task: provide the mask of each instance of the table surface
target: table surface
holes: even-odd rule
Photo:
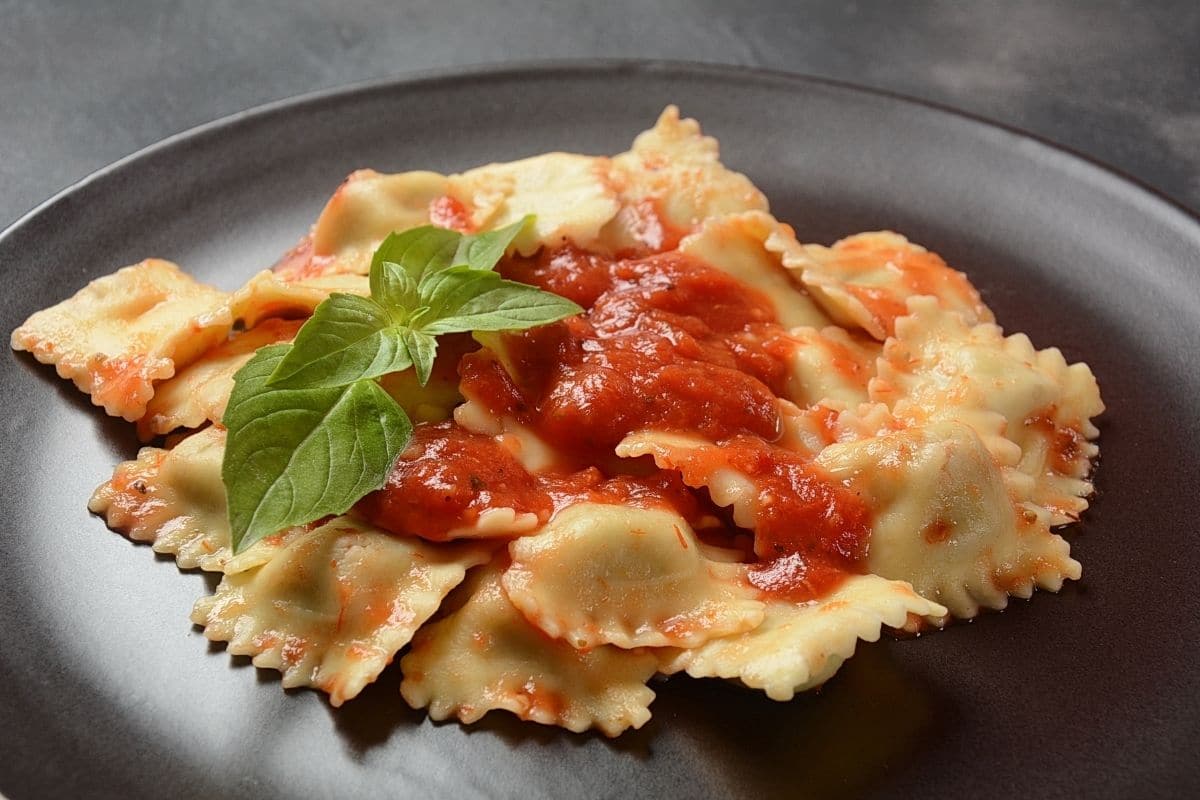
[[[1001,3],[729,2],[722,0],[647,3],[636,0],[533,2],[458,0],[323,2],[316,0],[169,2],[142,0],[0,0],[0,228],[70,183],[112,161],[178,131],[265,102],[346,83],[473,64],[588,57],[677,59],[763,67],[829,77],[946,104],[1037,134],[1117,168],[1194,209],[1200,208],[1200,6],[1195,0],[1074,4],[1027,0]]]

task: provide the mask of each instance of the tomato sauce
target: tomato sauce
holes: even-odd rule
[[[355,510],[369,522],[394,533],[414,535],[434,541],[444,541],[454,532],[474,525],[483,511],[493,508],[510,508],[519,514],[533,513],[544,523],[559,509],[579,502],[668,507],[694,522],[705,510],[695,495],[674,472],[655,472],[645,476],[623,475],[608,477],[594,466],[571,472],[529,473],[512,453],[494,437],[471,433],[451,422],[417,424],[409,446],[401,456],[383,488],[364,497]]]
[[[749,580],[751,584],[769,596],[799,602],[803,602],[824,596],[838,587],[847,575],[846,569],[820,559],[809,558],[797,553],[784,556],[755,565],[749,570]]]
[[[475,521],[488,508],[507,507],[548,520],[556,510],[583,500],[608,503],[669,506],[693,523],[703,519],[729,519],[728,511],[715,507],[703,488],[716,469],[733,469],[750,479],[757,489],[753,550],[758,560],[748,580],[765,594],[799,601],[821,596],[849,572],[859,572],[866,555],[871,516],[861,500],[804,456],[773,444],[781,435],[778,398],[785,391],[791,345],[766,296],[697,259],[674,251],[639,257],[608,257],[569,246],[505,260],[497,269],[507,278],[535,285],[576,301],[586,312],[561,322],[492,339],[491,347],[464,354],[458,364],[462,394],[497,415],[521,423],[565,457],[547,473],[530,474],[497,437],[472,434],[452,423],[421,424],[385,486],[359,503],[358,512],[384,529],[439,540]],[[694,451],[672,470],[660,470],[645,461],[616,460],[613,450],[626,435],[643,429],[694,434],[718,444]],[[739,532],[726,524],[731,540]]]
[[[612,260],[566,248],[530,259],[514,259],[501,267],[506,277],[562,294],[588,309],[585,314],[549,326],[503,337],[504,353],[512,371],[486,353],[466,357],[460,367],[464,393],[483,402],[493,413],[515,417],[560,449],[589,463],[603,463],[626,433],[643,429],[690,431],[713,440],[744,433],[774,441],[781,434],[776,395],[783,392],[787,363],[768,352],[767,342],[781,335],[767,299],[723,273],[676,252],[639,259]]]
[[[470,211],[462,202],[448,195],[436,198],[431,202],[428,211],[431,225],[457,231],[461,233],[472,233],[474,229],[472,224]]]
[[[293,248],[286,253],[271,267],[271,271],[284,280],[291,281],[296,281],[324,275],[334,261],[334,256],[329,254],[319,255],[314,252],[313,238],[311,233],[305,235]]]

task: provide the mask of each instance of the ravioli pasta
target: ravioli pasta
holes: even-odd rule
[[[511,602],[543,632],[583,650],[609,643],[628,649],[651,646],[696,646],[712,638],[755,628],[763,619],[763,605],[745,580],[745,566],[708,560],[687,521],[670,511],[581,503],[561,511],[540,533],[515,540],[509,547],[513,563],[503,575],[503,586]]]
[[[356,696],[366,684],[371,683],[418,629],[437,609],[445,595],[464,578],[466,569],[487,560],[488,548],[436,547],[415,538],[389,535],[351,519],[336,518],[310,532],[294,536],[257,568],[225,575],[213,596],[197,601],[191,620],[204,628],[207,639],[227,642],[230,654],[251,656],[255,666],[280,670],[284,687],[312,686],[327,692],[334,707]]]
[[[478,721],[488,710],[503,709],[527,720],[579,731],[594,727],[613,737],[630,727],[639,728],[650,719],[649,706],[655,695],[645,684],[658,668],[655,656],[649,650],[620,648],[609,645],[580,650],[564,640],[553,639],[527,621],[511,603],[501,584],[501,568],[495,563],[478,574],[464,605],[443,619],[420,630],[409,654],[401,660],[403,697],[415,708],[427,708],[433,720],[455,717],[466,723]]]
[[[648,723],[655,675],[729,680],[781,702],[830,680],[858,646],[891,631],[920,632],[1081,578],[1061,528],[1087,509],[1102,401],[1091,369],[1016,332],[1006,335],[968,277],[925,248],[889,231],[859,233],[828,246],[800,241],[747,176],[722,164],[717,141],[670,107],[627,151],[611,156],[553,152],[449,173],[354,171],[293,249],[231,292],[206,286],[167,261],[151,259],[100,278],[59,304],[35,313],[12,334],[12,346],[55,368],[108,413],[135,423],[145,446],[97,489],[88,506],[114,530],[221,580],[191,614],[204,636],[280,675],[283,687],[313,687],[337,706],[356,697],[394,661],[402,675],[399,702],[469,724],[498,709],[524,720],[613,736]],[[389,234],[428,224],[474,234],[518,222],[532,214],[495,269],[504,277],[570,298],[583,313],[536,329],[443,336],[428,382],[406,369],[377,379],[417,426],[383,485],[340,514],[278,531],[234,555],[222,467],[228,434],[221,421],[238,371],[263,347],[291,342],[318,305],[334,294],[368,295],[372,255]]]
[[[920,618],[944,616],[946,609],[917,595],[909,584],[869,574],[851,577],[821,600],[808,603],[771,602],[766,608],[763,623],[746,633],[714,639],[697,648],[676,650],[664,649],[660,655],[664,673],[684,671],[695,677],[713,677],[736,679],[748,687],[762,690],[773,700],[788,701],[797,693],[820,685],[833,676],[844,661],[853,655],[858,641],[877,642],[883,628],[904,629],[911,615]]]
[[[55,365],[58,375],[71,380],[109,414],[131,421],[139,420],[154,392],[154,383],[168,378],[225,335],[227,329],[205,323],[204,315],[219,306],[226,295],[187,276],[172,262],[149,259],[92,282],[72,298],[33,315],[12,333],[12,348],[29,351],[41,362]]]

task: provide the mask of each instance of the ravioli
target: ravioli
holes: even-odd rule
[[[366,277],[355,274],[322,274],[286,281],[270,271],[261,271],[230,296],[228,303],[213,315],[212,321],[228,325],[230,330],[236,325],[246,328],[254,328],[262,320],[273,317],[294,318],[307,318],[319,304],[335,292],[365,295],[368,290]]]
[[[778,256],[770,248],[779,239],[794,239],[794,233],[765,212],[750,211],[706,219],[696,232],[683,239],[678,246],[679,252],[695,257],[733,276],[762,293],[772,305],[777,322],[786,327],[826,325],[829,321],[801,284],[794,282]]]
[[[648,650],[624,650],[608,645],[581,651],[562,641],[554,640],[529,623],[508,600],[501,584],[502,561],[488,567],[473,578],[469,596],[460,608],[418,632],[410,652],[401,660],[403,698],[414,708],[427,708],[431,719],[442,720],[454,717],[467,724],[480,720],[489,710],[506,710],[525,720],[581,732],[593,727],[612,737],[629,728],[639,728],[651,718],[648,708],[655,695],[645,684],[657,670],[657,658]]]
[[[790,332],[794,347],[792,351],[788,390],[788,399],[802,406],[810,406],[821,403],[855,406],[869,400],[868,386],[876,371],[876,361],[882,350],[877,343],[836,326],[828,326],[820,329],[812,327],[797,327]]]
[[[989,449],[1003,464],[1015,464],[1029,479],[1031,500],[1052,512],[1054,525],[1074,521],[1086,508],[1092,485],[1086,480],[1098,448],[1092,442],[1099,432],[1091,420],[1104,410],[1095,378],[1086,364],[1069,365],[1056,347],[1037,352],[1026,335],[1003,336],[1000,327],[987,323],[971,326],[960,315],[946,311],[928,297],[908,300],[908,315],[897,320],[897,336],[887,344],[879,364],[879,375],[869,386],[872,399],[892,405],[897,417],[911,422],[949,418],[969,424],[984,437]]]
[[[537,628],[582,650],[610,643],[623,648],[678,646],[692,647],[718,636],[751,629],[762,621],[763,606],[745,579],[745,566],[708,560],[687,521],[671,511],[582,503],[561,511],[538,534],[517,539],[508,547],[513,562],[503,575],[503,585],[510,600]]]
[[[981,607],[1003,609],[1009,596],[1029,597],[1035,586],[1057,592],[1064,580],[1080,578],[1080,564],[1070,557],[1067,542],[1049,530],[1049,514],[1032,503],[1023,502],[973,428],[959,422],[938,422],[877,437],[831,445],[818,456],[818,462],[834,476],[845,481],[872,506],[874,517],[867,568],[883,577],[908,581],[918,593],[947,607],[956,617],[973,618]]]
[[[29,351],[40,363],[54,364],[59,375],[70,380],[109,414],[133,421],[142,416],[154,390],[154,383],[172,375],[225,335],[226,330],[204,323],[201,317],[221,304],[226,294],[192,279],[174,264],[158,259],[149,259],[96,280],[70,298],[50,308],[35,313],[11,334],[12,348]]]
[[[622,211],[607,234],[613,248],[642,247],[657,251],[671,248],[681,236],[693,231],[707,219],[745,211],[768,211],[768,200],[746,176],[729,169],[720,162],[718,141],[702,134],[698,121],[681,117],[677,106],[667,106],[653,128],[637,136],[630,150],[612,158],[613,176],[620,186]]]
[[[495,229],[517,222],[527,215],[536,215],[533,225],[519,234],[514,243],[518,251],[529,254],[542,247],[571,242],[586,245],[596,242],[602,228],[617,214],[619,207],[617,195],[608,177],[609,159],[562,153],[551,153],[509,163],[487,165],[450,177],[449,194],[462,202],[469,211],[471,226],[478,229]]]
[[[311,235],[312,260],[305,269],[293,274],[295,278],[343,273],[367,275],[373,252],[388,234],[430,222],[430,206],[438,198],[446,194],[450,181],[444,176],[434,172],[418,171],[384,175],[368,168],[351,173],[329,200],[313,227]]]
[[[280,674],[282,687],[314,687],[340,707],[398,660],[400,699],[436,720],[477,721],[494,709],[524,720],[613,736],[648,723],[655,675],[730,679],[781,702],[828,682],[862,642],[969,618],[1082,576],[1059,526],[1078,521],[1088,506],[1102,401],[1092,370],[1019,334],[1005,336],[975,285],[936,254],[891,231],[854,234],[830,246],[800,241],[748,177],[722,164],[717,142],[670,105],[627,151],[613,156],[554,152],[444,173],[355,171],[340,185],[296,247],[231,293],[200,284],[169,262],[151,259],[92,282],[73,297],[35,314],[12,333],[12,346],[54,366],[108,412],[135,423],[145,446],[97,489],[88,505],[110,528],[175,559],[178,569],[217,572],[221,582],[191,613],[207,638]],[[373,297],[382,315],[341,325],[329,357],[347,354],[345,375],[381,333],[431,358],[432,368],[360,375],[350,390],[285,388],[346,460],[312,476],[294,455],[274,485],[296,507],[320,507],[335,515],[301,522],[279,510],[235,556],[229,519],[249,516],[237,466],[222,470],[227,439],[242,448],[238,423],[221,424],[238,372],[264,347],[292,342],[319,305],[336,293]],[[467,291],[496,281],[468,271],[451,277],[462,318],[558,320],[514,331],[464,331],[423,340],[418,329],[447,305],[395,280],[389,292],[368,277],[374,252],[390,234],[430,224],[464,235],[491,231],[532,217],[492,268],[505,282],[493,294]],[[283,442],[290,406],[281,400],[255,419]],[[385,418],[405,432],[387,450],[372,434]],[[343,467],[357,478],[352,491],[336,487]]]
[[[180,568],[230,573],[258,566],[280,539],[264,540],[235,557],[231,550],[224,485],[221,480],[221,466],[226,434],[220,427],[210,426],[185,438],[170,450],[154,447],[143,447],[136,459],[118,465],[112,478],[97,488],[88,505],[89,510],[105,518],[108,526],[135,541],[149,542],[157,553],[173,556]]]
[[[735,523],[744,528],[753,529],[759,507],[759,490],[752,479],[732,467],[721,464],[718,445],[694,436],[656,431],[647,431],[629,435],[619,444],[616,453],[623,458],[652,457],[660,468],[680,470],[684,475],[684,481],[693,486],[706,488],[717,506],[731,508]],[[708,454],[718,455],[711,463],[700,463],[699,459]]]
[[[803,282],[832,317],[842,325],[859,327],[881,341],[893,332],[895,319],[906,314],[906,299],[917,296],[934,296],[942,308],[959,313],[971,323],[993,321],[993,316],[964,274],[951,268],[937,255],[892,231],[853,234],[829,247],[809,245],[784,250],[783,263],[799,273]]]
[[[208,422],[219,422],[232,391],[234,374],[262,347],[291,340],[303,322],[296,320],[270,319],[248,331],[235,333],[227,340],[215,346],[190,365],[171,378],[157,385],[145,413],[137,422],[139,436],[143,441],[183,428],[196,429]]]
[[[858,641],[877,642],[884,628],[901,629],[907,625],[911,615],[919,618],[944,616],[946,609],[917,595],[906,582],[885,580],[876,575],[852,576],[821,600],[808,603],[769,602],[762,624],[748,632],[709,641],[695,649],[665,650],[661,654],[663,673],[686,671],[690,676],[736,679],[748,687],[764,691],[772,700],[789,701],[797,693],[818,687],[832,677],[848,657],[852,657]]]
[[[467,568],[487,561],[489,548],[436,547],[417,539],[390,535],[345,517],[338,517],[307,533],[292,538],[259,567],[224,576],[215,594],[197,601],[191,617],[210,640],[227,642],[230,654],[250,656],[256,666],[280,671],[284,688],[310,686],[327,692],[334,707],[354,697],[388,665],[398,650],[407,644],[418,627],[436,611],[445,595],[462,581]]]

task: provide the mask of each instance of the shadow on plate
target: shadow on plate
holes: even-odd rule
[[[29,377],[28,386],[22,387],[21,391],[41,391],[42,386],[49,386],[59,400],[67,406],[72,413],[84,414],[90,418],[95,429],[95,440],[104,444],[115,461],[133,458],[142,443],[138,442],[134,425],[121,418],[107,415],[102,408],[92,404],[89,396],[83,393],[70,381],[58,377],[53,366],[41,364],[29,352],[12,352],[11,357]],[[46,401],[38,400],[36,405],[41,406]]]
[[[750,796],[853,797],[901,774],[919,753],[954,727],[959,716],[951,704],[920,676],[907,674],[890,651],[890,645],[861,644],[857,653],[825,687],[782,704],[756,692],[720,680],[697,680],[681,675],[652,684],[657,696],[652,708],[654,717],[641,729],[610,739],[594,731],[579,734],[520,720],[507,712],[495,711],[463,729],[469,736],[496,736],[511,748],[543,748],[568,744],[573,748],[602,746],[642,764],[685,748],[698,751],[713,773],[714,786],[725,782]],[[399,728],[426,724],[424,712],[411,709],[399,698],[400,672],[394,665],[357,697],[340,708],[326,707],[347,748],[358,758],[387,743]],[[435,730],[460,726],[453,720],[431,724]]]

